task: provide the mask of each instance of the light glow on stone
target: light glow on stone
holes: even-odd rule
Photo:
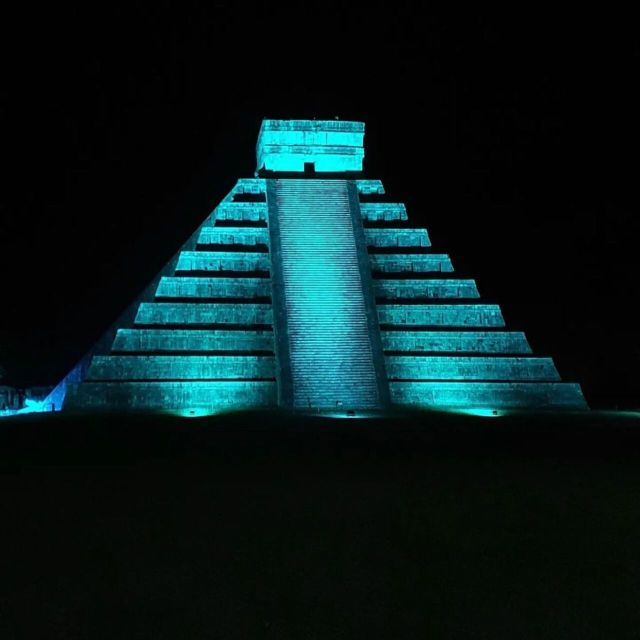
[[[471,409],[466,409],[452,410],[448,412],[452,413],[475,416],[480,417],[490,418],[494,418],[506,415],[508,413],[503,410],[484,408],[469,408]]]

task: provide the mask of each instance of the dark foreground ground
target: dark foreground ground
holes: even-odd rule
[[[376,420],[330,420],[267,414],[238,414],[214,418],[37,416],[0,420],[0,638],[138,639],[245,638],[312,639],[365,638],[609,639],[640,638],[640,421],[636,415],[526,416],[493,419],[435,414]]]

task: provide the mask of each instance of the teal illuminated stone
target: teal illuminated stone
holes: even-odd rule
[[[504,327],[504,320],[498,305],[484,304],[416,304],[409,305],[377,304],[380,325],[413,326],[445,326],[456,327],[465,326],[480,327],[487,326]]]
[[[500,409],[526,409],[537,408],[560,409],[584,409],[588,408],[578,384],[570,383],[544,382],[529,383],[525,382],[445,382],[419,381],[405,382],[393,381],[389,383],[392,400],[396,405],[406,405],[428,409],[466,409],[477,408]]]
[[[203,227],[198,238],[198,244],[203,245],[229,245],[252,246],[264,245],[268,247],[268,232],[266,228],[241,227]]]
[[[236,195],[262,195],[266,193],[266,180],[259,178],[240,178],[237,182],[227,198],[231,198]]]
[[[214,211],[213,216],[215,221],[252,222],[264,222],[267,218],[267,207],[265,203],[243,202],[222,202]]]
[[[123,381],[113,382],[87,382],[69,385],[64,409],[114,410],[118,409],[137,410],[190,410],[201,409],[211,412],[234,409],[238,410],[261,407],[273,407],[276,403],[276,381],[234,380],[236,381],[180,381],[146,382]]]
[[[531,349],[523,332],[488,331],[461,331],[441,330],[437,331],[383,330],[381,334],[384,351],[401,352],[453,352],[530,354]]]
[[[552,360],[548,358],[495,356],[491,357],[473,356],[432,356],[414,355],[410,356],[388,355],[385,359],[388,380],[507,380],[556,381],[560,379]]]
[[[135,320],[135,324],[150,325],[177,324],[206,324],[261,325],[272,325],[272,308],[270,304],[246,303],[242,304],[224,303],[140,303]]]
[[[356,184],[358,192],[363,195],[384,195],[385,191],[382,182],[379,180],[356,180]]]
[[[404,204],[400,203],[360,203],[360,209],[363,220],[371,222],[392,221],[406,221],[408,218],[406,209]]]
[[[453,272],[453,267],[450,259],[447,254],[436,254],[427,253],[423,254],[370,254],[370,261],[373,272],[392,273],[399,273],[414,272],[418,273],[431,272]]]
[[[373,283],[376,298],[389,300],[398,299],[444,298],[478,298],[479,294],[474,280],[440,279],[376,279]]]
[[[199,379],[203,380],[246,379],[275,379],[275,360],[273,356],[231,355],[216,356],[142,355],[111,355],[109,356],[95,356],[87,374],[87,380],[163,380],[182,380]]]
[[[270,268],[270,260],[268,254],[255,252],[197,251],[183,251],[180,255],[176,269],[178,271],[225,271],[238,272],[245,271],[249,272],[260,271],[267,272]]]
[[[235,352],[274,351],[274,337],[272,331],[262,330],[219,330],[211,329],[207,330],[179,329],[118,329],[112,348],[113,352],[180,352],[193,352],[228,351]]]
[[[382,248],[395,247],[418,248],[430,246],[430,241],[426,229],[406,229],[396,228],[392,229],[376,228],[367,228],[365,231],[365,237],[368,247],[378,247]]]
[[[156,292],[156,297],[171,298],[244,298],[249,299],[271,297],[271,286],[268,278],[241,278],[177,277],[162,277]]]

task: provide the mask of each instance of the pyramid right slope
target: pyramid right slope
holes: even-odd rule
[[[366,235],[390,395],[392,404],[441,409],[562,408],[588,409],[579,384],[562,382],[551,358],[534,356],[523,332],[505,330],[505,321],[498,305],[482,303],[474,280],[456,278],[449,255],[432,252],[428,230],[410,228],[405,207],[401,203],[361,202],[360,206]],[[379,194],[384,192],[380,183]]]

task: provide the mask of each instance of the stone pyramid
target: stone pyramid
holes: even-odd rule
[[[499,305],[482,303],[474,279],[458,278],[448,255],[432,250],[427,230],[410,227],[404,204],[387,201],[381,181],[362,179],[364,123],[343,121],[263,120],[258,139],[256,178],[241,178],[170,263],[100,343],[54,391],[48,402],[58,409],[159,410],[191,415],[258,407],[278,407],[317,411],[373,411],[405,406],[449,410],[492,411],[502,409],[587,408],[579,384],[562,382],[551,358],[534,356],[523,332],[507,331]]]

